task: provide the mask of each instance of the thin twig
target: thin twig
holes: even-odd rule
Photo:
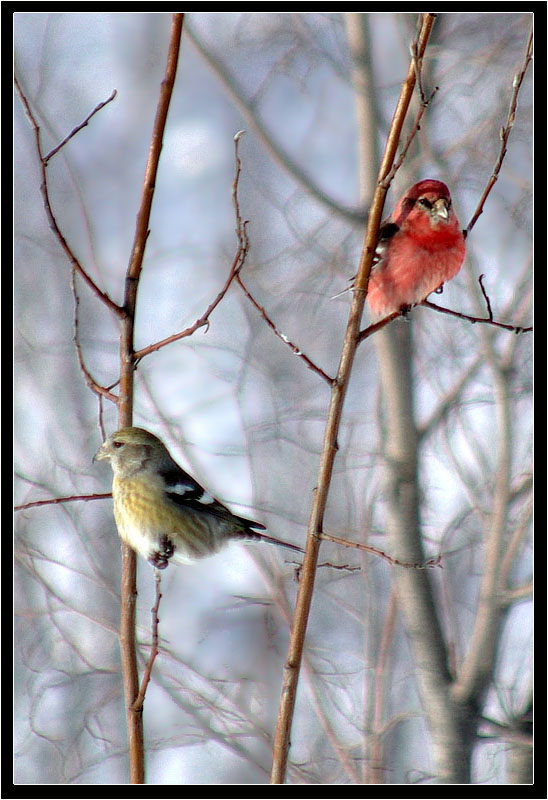
[[[348,548],[352,548],[367,552],[380,557],[387,561],[392,566],[398,566],[409,569],[427,569],[437,567],[442,567],[442,560],[441,555],[428,559],[423,562],[418,562],[402,561],[375,547],[346,539],[322,532],[319,536],[320,539],[336,543]]]
[[[482,272],[478,279],[480,286],[482,294],[486,303],[488,313],[488,317],[489,321],[493,322],[493,314],[490,299],[488,295],[484,286],[483,281],[485,276]]]
[[[63,148],[68,142],[72,138],[81,130],[86,127],[93,116],[105,106],[114,100],[117,94],[117,90],[115,88],[109,98],[97,105],[83,122],[78,125],[55,147],[46,155],[44,157],[44,162],[47,166],[47,162]]]
[[[284,333],[279,330],[264,308],[255,298],[244,283],[239,273],[244,261],[233,276],[248,299],[260,313],[262,317],[277,337],[289,347],[293,353],[303,360],[307,367],[317,374],[331,386],[334,381],[290,340]],[[236,169],[233,185],[233,203],[236,219],[236,231],[241,251],[247,253],[249,242],[247,231],[248,221],[242,218],[240,207],[238,190],[242,164],[239,154],[239,142],[246,131],[241,130],[234,136]]]
[[[304,353],[282,332],[277,327],[271,318],[251,293],[242,280],[239,274],[236,279],[237,282],[246,296],[259,312],[264,320],[278,338],[286,345],[287,345],[294,354],[304,361],[307,367],[317,374],[332,387],[334,379],[328,375],[318,366]]]
[[[246,228],[248,221],[244,221],[240,212],[239,193],[239,183],[242,167],[242,163],[239,154],[239,144],[241,139],[245,134],[245,130],[240,130],[234,136],[235,163],[236,167],[232,187],[232,200],[235,212],[236,224],[236,232],[238,241],[241,247],[248,242]]]
[[[510,331],[518,335],[531,332],[533,331],[533,326],[523,327],[497,322],[488,316],[484,318],[471,316],[433,303],[425,299],[420,305],[427,307],[439,312],[461,319],[466,320],[474,324],[477,323],[490,325]]]
[[[499,154],[492,173],[476,209],[465,231],[465,236],[471,232],[483,210],[486,200],[498,178],[507,150],[507,145],[509,137],[515,121],[518,97],[521,88],[528,68],[533,56],[533,28],[531,28],[523,64],[521,70],[514,76],[513,83],[513,90],[508,113],[506,123],[500,130],[500,134],[501,144]]]
[[[235,256],[228,276],[222,288],[203,314],[190,326],[182,331],[141,349],[134,353],[135,364],[145,356],[162,348],[167,345],[191,335],[201,328],[209,326],[209,317],[225,296],[232,282],[242,267],[247,255],[247,249],[243,250],[239,248]]]
[[[236,232],[238,243],[238,248],[233,260],[229,274],[222,288],[203,314],[192,325],[180,332],[166,338],[135,352],[134,357],[135,363],[150,353],[158,350],[167,345],[193,334],[200,328],[209,326],[209,317],[225,296],[233,281],[237,277],[245,262],[249,249],[249,240],[247,232],[247,221],[243,221],[241,217],[238,196],[238,189],[241,170],[241,163],[238,153],[239,140],[245,131],[240,131],[234,136],[236,168],[232,188],[232,197],[236,215]]]
[[[83,501],[85,502],[93,500],[107,499],[112,497],[112,493],[100,493],[88,495],[77,495],[48,499],[28,502],[14,507],[14,511],[19,511],[41,506],[50,505],[79,501]]]
[[[531,332],[533,331],[533,326],[523,327],[504,323],[494,320],[490,300],[483,284],[483,273],[479,278],[480,287],[486,304],[488,315],[487,317],[478,317],[455,311],[451,309],[437,305],[427,299],[416,305],[421,305],[436,311],[474,323],[487,324],[510,331],[518,335]],[[406,307],[405,311],[400,311],[394,312],[388,316],[362,330],[359,335],[359,343],[383,328],[391,321],[399,316],[405,316],[409,313],[410,309]]]
[[[26,113],[34,130],[36,151],[40,165],[41,175],[41,183],[40,188],[49,225],[70,263],[97,297],[118,316],[122,316],[123,310],[104,292],[98,286],[82,266],[63,235],[58,225],[50,202],[47,169],[47,161],[42,152],[41,133],[38,123],[16,74],[13,75],[16,88]]]
[[[422,82],[422,76],[423,56],[418,51],[418,44],[416,40],[412,42],[410,49],[412,56],[412,63],[414,68],[416,87],[419,93],[422,106],[426,105],[426,98]]]
[[[161,591],[161,573],[159,569],[154,570],[155,577],[156,597],[155,602],[151,610],[152,619],[151,626],[151,630],[152,638],[150,655],[143,675],[139,692],[132,706],[132,711],[139,713],[142,711],[148,685],[150,681],[153,666],[159,651],[159,636],[158,632],[159,618],[159,609],[162,596]]]
[[[118,399],[108,388],[102,386],[96,382],[87,368],[84,360],[79,335],[79,311],[80,299],[76,285],[76,270],[73,268],[71,272],[71,285],[74,301],[74,311],[73,326],[74,330],[73,339],[75,346],[79,366],[88,387],[96,394],[100,397],[105,397],[116,404]]]
[[[407,156],[407,153],[416,135],[420,129],[420,124],[427,109],[435,95],[440,90],[437,85],[427,99],[423,92],[422,85],[420,88],[421,102],[420,108],[412,128],[401,151],[400,155],[393,165],[383,182],[387,189],[399,169]],[[419,63],[422,65],[422,58]],[[418,69],[416,65],[416,74]]]

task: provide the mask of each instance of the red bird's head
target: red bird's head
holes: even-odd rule
[[[426,179],[415,184],[403,195],[395,209],[393,220],[399,228],[407,230],[410,235],[417,240],[430,239],[434,230],[436,233],[436,240],[438,245],[461,236],[458,220],[452,206],[450,191],[444,183],[436,180]]]

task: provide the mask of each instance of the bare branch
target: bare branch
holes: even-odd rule
[[[142,679],[139,693],[132,706],[132,710],[137,713],[143,712],[142,711],[147,688],[150,681],[153,666],[159,651],[159,636],[158,632],[159,618],[158,614],[162,596],[161,591],[161,573],[159,569],[154,570],[155,577],[156,597],[154,605],[151,610],[152,617],[151,628],[152,635],[151,650],[149,657]]]
[[[234,279],[238,274],[244,263],[247,255],[247,245],[244,249],[239,248],[235,256],[228,276],[222,288],[217,295],[204,312],[191,326],[179,332],[135,352],[134,357],[136,363],[145,356],[162,348],[169,344],[189,336],[196,332],[200,328],[209,326],[209,318],[211,314],[223,299]]]
[[[307,367],[317,374],[330,385],[333,385],[334,379],[328,375],[318,366],[289,339],[285,334],[280,331],[262,306],[257,301],[243,282],[238,274],[237,282],[249,300],[259,312],[267,324],[278,338],[286,344],[296,356],[303,360]]]
[[[111,95],[104,101],[98,104],[86,118],[83,122],[78,125],[54,148],[44,157],[44,162],[47,166],[47,162],[63,148],[68,142],[72,138],[81,130],[86,127],[93,116],[105,106],[114,100],[117,94],[117,90],[115,88]]]
[[[360,331],[358,339],[358,344],[367,338],[383,328],[391,321],[399,316],[405,316],[406,312],[399,312],[393,312],[393,313],[377,322],[370,325],[366,328]]]
[[[243,263],[243,259],[232,277],[236,277],[237,282],[246,296],[258,311],[276,336],[288,346],[294,354],[303,360],[307,367],[324,379],[330,386],[334,381],[291,341],[285,334],[280,331],[264,309],[258,302],[243,282],[239,273]],[[241,215],[238,192],[239,180],[242,166],[239,154],[239,142],[245,131],[240,131],[234,136],[235,148],[236,171],[233,186],[233,202],[236,219],[236,231],[240,246],[239,252],[247,254],[249,243],[247,231],[247,220],[243,220]]]
[[[16,88],[26,113],[34,130],[36,151],[40,165],[42,180],[40,188],[49,225],[70,263],[72,268],[78,272],[88,286],[98,298],[118,316],[122,315],[122,310],[105,292],[101,291],[95,282],[82,266],[63,235],[54,216],[49,196],[49,192],[47,172],[47,160],[52,155],[44,157],[42,150],[40,128],[26,96],[15,73],[14,78]]]
[[[500,130],[500,134],[501,144],[499,154],[492,173],[476,209],[465,231],[465,236],[471,232],[483,210],[486,200],[497,180],[507,151],[507,144],[512,129],[515,122],[515,118],[519,93],[522,85],[533,54],[533,28],[531,28],[523,64],[521,70],[514,76],[513,83],[513,90],[508,113],[506,123]]]
[[[489,321],[493,321],[493,314],[490,299],[488,295],[484,286],[483,281],[485,276],[482,272],[478,279],[483,297],[486,303],[488,313],[488,317]]]
[[[223,299],[233,281],[237,277],[245,262],[249,249],[249,240],[247,232],[247,221],[243,221],[241,216],[238,195],[238,189],[241,170],[241,163],[238,152],[239,140],[245,131],[240,131],[234,136],[235,148],[236,169],[232,187],[232,195],[236,216],[236,231],[238,242],[238,248],[232,263],[230,271],[224,285],[215,298],[210,304],[202,316],[197,319],[194,324],[180,332],[135,352],[134,356],[135,362],[152,352],[156,351],[167,345],[193,334],[201,327],[208,327],[210,315]]]
[[[393,566],[398,566],[410,569],[427,569],[435,567],[442,567],[441,559],[441,555],[428,559],[423,562],[415,562],[403,561],[393,557],[384,551],[369,545],[365,545],[362,543],[352,541],[325,533],[321,533],[318,538],[328,541],[350,548],[358,549],[381,557]]]
[[[409,66],[407,77],[402,86],[390,129],[378,177],[377,187],[373,199],[363,248],[337,376],[333,384],[317,484],[309,521],[302,573],[303,577],[299,586],[284,675],[274,746],[274,754],[271,783],[280,785],[285,778],[289,745],[299,674],[308,619],[312,598],[324,516],[336,452],[338,448],[337,439],[345,396],[360,335],[359,330],[367,286],[387,190],[382,184],[393,163],[402,129],[416,82],[416,58]],[[417,55],[422,58],[435,20],[434,14],[425,14],[422,18],[421,29],[418,38]]]
[[[76,272],[74,267],[71,274],[71,285],[74,301],[74,317],[73,322],[74,332],[73,339],[75,346],[78,362],[86,383],[91,390],[100,397],[105,397],[117,404],[118,398],[109,389],[102,386],[95,381],[85,364],[79,337],[79,309],[80,299],[77,290],[75,278]]]
[[[133,410],[134,375],[136,355],[134,351],[134,328],[137,293],[149,228],[149,223],[157,173],[166,123],[176,76],[184,18],[183,13],[174,13],[172,17],[166,65],[159,96],[146,166],[134,240],[126,275],[123,314],[120,339],[120,386],[118,407],[119,425],[124,427],[132,424]],[[143,784],[145,779],[143,721],[141,712],[133,707],[140,692],[136,648],[136,553],[125,543],[122,549],[121,609],[120,641],[128,733],[130,770],[130,784]]]
[[[421,101],[421,105],[413,126],[402,149],[400,156],[394,163],[390,171],[385,178],[384,183],[388,189],[395,175],[402,165],[410,147],[416,135],[420,129],[420,124],[427,109],[432,100],[439,89],[440,88],[436,86],[428,98],[425,97],[424,92],[421,85],[420,89]],[[415,70],[416,76],[420,76],[419,62],[415,61]],[[420,67],[422,67],[422,58],[420,61]]]
[[[87,502],[87,501],[111,498],[113,494],[109,493],[100,493],[89,495],[76,495],[28,502],[14,507],[14,511],[19,511],[41,506],[62,504],[70,502],[81,501]]]
[[[466,320],[474,324],[477,323],[487,324],[510,331],[518,335],[531,332],[533,331],[533,326],[526,327],[516,326],[495,321],[490,317],[482,318],[472,316],[443,307],[424,299],[421,305],[451,316]]]

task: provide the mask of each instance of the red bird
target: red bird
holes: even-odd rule
[[[393,214],[381,224],[378,242],[368,285],[367,298],[373,318],[379,319],[408,306],[419,304],[431,293],[455,276],[460,270],[465,254],[465,239],[452,205],[448,187],[440,181],[428,179],[414,184],[400,199]]]

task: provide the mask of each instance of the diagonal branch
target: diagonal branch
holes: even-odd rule
[[[333,385],[334,381],[325,371],[318,366],[283,333],[277,327],[265,310],[254,297],[238,275],[236,279],[239,285],[246,296],[258,311],[267,324],[278,338],[286,344],[296,356],[303,360],[307,367],[313,371],[331,386]]]
[[[237,277],[245,262],[249,249],[249,240],[247,232],[247,221],[242,220],[239,203],[238,191],[241,168],[241,163],[238,152],[239,142],[245,131],[240,131],[234,136],[236,167],[235,174],[232,186],[232,196],[236,217],[236,232],[238,244],[238,248],[233,260],[229,274],[222,288],[203,314],[190,326],[185,329],[162,340],[135,352],[134,357],[136,362],[150,353],[156,351],[169,344],[191,335],[202,327],[209,328],[209,317],[225,296],[233,281]]]
[[[337,439],[346,391],[349,381],[360,334],[360,326],[366,291],[385,199],[388,188],[383,183],[393,164],[403,125],[415,87],[418,65],[424,53],[435,19],[435,14],[424,14],[416,50],[414,54],[396,106],[378,176],[377,186],[372,203],[351,307],[337,376],[333,385],[316,491],[309,521],[304,560],[284,673],[279,713],[274,745],[274,754],[271,783],[278,784],[285,782],[290,735],[307,624],[311,605],[325,509],[327,502],[335,456],[338,448]]]
[[[134,352],[135,363],[147,355],[158,350],[167,345],[191,335],[201,328],[209,326],[209,317],[225,296],[234,279],[238,274],[244,263],[247,253],[247,247],[239,246],[238,250],[235,256],[228,276],[223,286],[204,312],[193,324],[181,331]]]
[[[475,225],[479,217],[482,213],[486,200],[497,180],[507,151],[507,145],[510,134],[514,124],[519,93],[533,55],[533,27],[531,29],[526,49],[524,61],[521,70],[514,76],[513,85],[513,90],[506,122],[500,131],[501,144],[499,154],[492,173],[476,209],[465,231],[465,235],[469,234]]]
[[[117,90],[115,88],[110,96],[104,101],[97,104],[87,117],[79,124],[55,147],[44,157],[45,164],[64,147],[68,142],[72,138],[81,130],[88,125],[92,117],[105,106],[114,100],[117,94]]]
[[[41,177],[40,190],[43,198],[44,206],[49,225],[72,267],[82,278],[86,284],[99,299],[119,317],[123,314],[122,310],[106,293],[102,291],[83,267],[63,235],[57,223],[50,200],[47,170],[48,160],[71,138],[86,124],[94,113],[113,99],[112,94],[109,99],[95,109],[82,124],[73,130],[55,149],[45,156],[42,151],[41,135],[41,129],[33,112],[28,99],[15,73],[14,78],[15,85],[24,108],[34,130],[36,151],[40,165]]]

